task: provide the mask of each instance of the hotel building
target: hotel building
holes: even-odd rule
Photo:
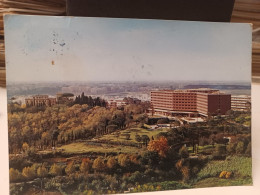
[[[231,109],[231,95],[222,93],[218,90],[210,89],[188,89],[186,90],[160,90],[151,92],[151,103],[152,107],[149,111],[153,114],[157,114],[169,116],[180,115],[178,114],[187,115],[191,115],[198,114],[204,116],[208,116],[209,114],[214,115],[219,115],[217,114],[225,115],[226,112]]]

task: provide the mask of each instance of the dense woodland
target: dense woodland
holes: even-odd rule
[[[107,108],[104,99],[87,97],[84,93],[73,101],[66,104],[58,104],[51,107],[29,107],[15,103],[9,103],[8,108],[9,136],[10,170],[11,194],[38,193],[49,191],[59,194],[75,194],[117,193],[127,191],[135,192],[178,189],[195,187],[196,182],[200,179],[205,179],[215,176],[227,179],[231,178],[229,185],[242,185],[236,180],[243,176],[244,184],[249,184],[251,180],[251,122],[250,111],[244,112],[228,111],[226,118],[219,116],[215,117],[209,116],[205,123],[201,123],[180,125],[180,122],[166,119],[154,120],[149,118],[145,113],[150,104],[145,102],[136,102],[128,98],[129,104],[120,108]],[[102,151],[87,153],[83,155],[68,154],[57,148],[74,143],[89,142],[101,145],[106,144],[110,147],[120,144],[120,147],[131,147],[134,152],[121,152],[115,151],[108,153]],[[149,129],[150,124],[170,123],[172,127],[153,136],[135,133],[135,139],[131,140],[131,129]],[[237,158],[243,163],[233,167],[247,166],[242,174],[237,169],[231,170],[220,170],[216,173],[207,166],[218,161],[236,162]],[[119,142],[106,139],[100,139],[107,135],[123,136],[124,140]],[[129,133],[122,133],[129,129]],[[30,187],[32,183],[34,187]]]

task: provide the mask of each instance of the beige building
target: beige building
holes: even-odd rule
[[[113,108],[115,108],[127,105],[127,102],[125,100],[121,99],[111,99],[113,100],[108,100],[108,107]]]
[[[240,95],[238,96],[231,96],[231,106],[232,110],[242,111],[246,111],[251,109],[251,96],[244,95]]]
[[[51,106],[55,104],[56,104],[56,98],[52,98],[47,95],[36,95],[31,98],[24,99],[26,100],[25,101],[27,107],[34,106],[38,107],[43,106]]]

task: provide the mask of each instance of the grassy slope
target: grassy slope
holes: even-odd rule
[[[250,185],[252,185],[252,178],[238,179],[223,179],[215,177],[213,177],[209,178],[203,179],[198,182],[192,187],[196,188],[213,187],[230,186]]]
[[[73,154],[79,154],[91,152],[102,153],[118,152],[125,153],[135,153],[139,151],[139,149],[135,147],[125,146],[117,146],[105,144],[103,144],[99,146],[89,145],[83,142],[77,142],[65,145],[64,145],[58,148],[59,149],[63,149],[64,151],[64,153]]]
[[[168,130],[164,129],[148,130],[147,129],[139,128],[132,128],[130,129],[122,130],[119,137],[116,137],[115,134],[111,134],[105,135],[98,139],[101,140],[116,141],[116,142],[120,141],[121,142],[129,142],[138,143],[135,139],[136,134],[141,135],[139,136],[145,135],[149,136],[150,140],[153,135],[154,139],[158,133],[162,132],[166,132]],[[130,134],[130,139],[128,140],[126,140],[124,134]]]
[[[75,142],[70,144],[64,145],[56,149],[63,149],[64,153],[73,154],[79,154],[91,152],[104,153],[116,152],[119,153],[119,152],[124,153],[135,153],[139,152],[139,153],[144,151],[144,149],[135,147],[128,146],[107,144],[95,145],[90,145],[85,142]],[[101,140],[105,140],[115,142],[134,143],[138,143],[135,139],[135,135],[137,134],[141,136],[143,135],[147,135],[151,139],[152,135],[155,138],[158,133],[167,131],[167,129],[163,129],[149,130],[141,128],[130,128],[132,129],[128,129],[120,131],[120,136],[118,137],[114,134],[116,133],[104,135],[103,136],[98,138],[96,141]],[[126,141],[124,134],[130,134],[130,139]]]
[[[198,174],[198,182],[193,186],[196,187],[207,187],[220,186],[241,185],[251,185],[252,183],[252,159],[248,157],[238,156],[232,156],[223,161],[216,161],[214,160],[209,162]],[[230,171],[233,173],[233,177],[229,179],[221,179],[217,176],[223,171]]]

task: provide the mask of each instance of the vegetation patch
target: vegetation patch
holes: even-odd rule
[[[210,178],[206,178],[201,180],[192,186],[192,187],[196,188],[213,187],[230,186],[234,186],[247,185],[252,185],[252,178],[248,178],[240,179],[242,178],[236,179],[223,179],[216,177],[212,177]]]
[[[111,145],[109,144],[101,144],[100,146],[94,145],[89,145],[83,142],[77,142],[61,146],[59,149],[63,150],[63,153],[72,154],[80,154],[93,152],[98,153],[136,153],[138,150],[139,149],[135,147],[125,146],[124,147]]]
[[[221,172],[224,171],[228,171],[233,173],[235,179],[241,178],[251,178],[252,174],[252,158],[241,156],[231,156],[224,160],[219,160],[221,161],[214,160],[210,161],[198,174],[198,180],[211,177],[218,177]]]

